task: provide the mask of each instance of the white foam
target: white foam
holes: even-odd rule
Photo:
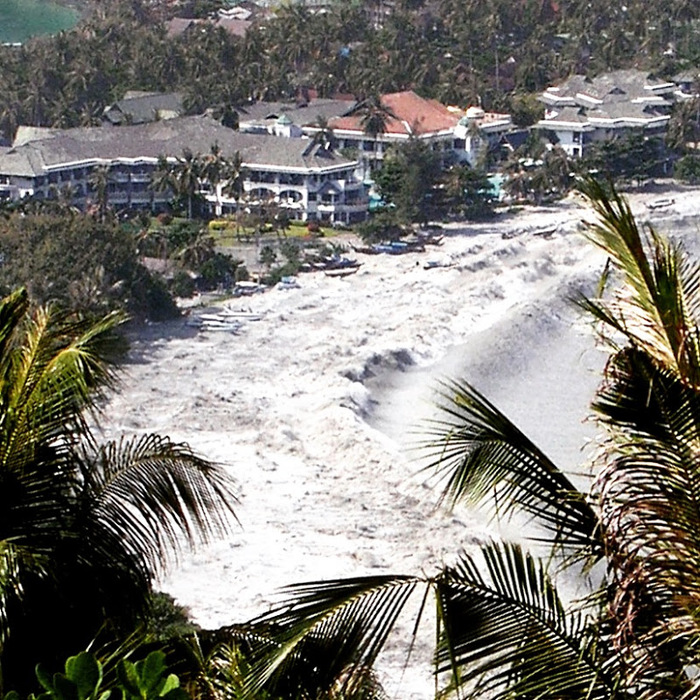
[[[431,573],[461,549],[473,547],[491,532],[489,524],[468,513],[451,514],[435,509],[437,494],[425,486],[405,451],[411,429],[425,415],[436,376],[461,376],[475,384],[569,469],[577,464],[591,429],[582,423],[601,365],[587,326],[563,300],[573,287],[592,285],[604,259],[576,232],[584,212],[573,200],[555,208],[531,209],[479,225],[450,226],[439,255],[451,265],[424,270],[422,256],[363,256],[360,272],[344,280],[311,274],[299,276],[300,288],[247,297],[245,304],[264,318],[245,325],[240,334],[183,334],[184,324],[165,324],[135,344],[136,361],[128,367],[121,392],[106,407],[105,433],[156,431],[186,441],[209,458],[224,463],[240,485],[239,532],[186,558],[162,583],[203,627],[213,627],[243,621],[267,610],[282,585],[307,580],[383,573]],[[391,697],[432,698],[429,658],[432,632],[427,629],[407,671],[401,672],[410,620],[401,628],[404,639],[392,642],[382,666]],[[692,191],[675,195],[678,211],[698,211]],[[554,224],[558,229],[550,238],[532,232]]]

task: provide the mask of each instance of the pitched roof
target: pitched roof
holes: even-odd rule
[[[125,98],[106,108],[104,112],[104,118],[111,123],[117,125],[129,123],[134,125],[157,120],[164,115],[170,117],[180,115],[183,111],[183,96],[179,93],[139,93],[133,95],[128,94]]]
[[[239,123],[244,124],[266,124],[272,122],[283,114],[289,117],[293,123],[299,126],[311,125],[320,116],[329,119],[346,114],[355,104],[353,100],[318,98],[302,104],[290,102],[258,102],[237,108],[239,115]]]
[[[422,98],[413,91],[400,92],[382,95],[381,101],[397,118],[389,117],[386,124],[385,133],[391,135],[418,136],[451,130],[458,124],[459,116],[450,111],[447,107],[435,100]],[[330,125],[334,130],[363,132],[362,118],[358,105],[354,113],[330,120]]]
[[[355,163],[314,143],[309,139],[284,138],[267,135],[244,133],[227,128],[207,116],[194,116],[117,128],[87,127],[62,130],[45,130],[37,136],[0,154],[0,173],[23,176],[39,175],[52,168],[72,163],[87,163],[145,159],[156,160],[160,155],[179,157],[187,149],[195,153],[208,153],[213,144],[218,144],[223,156],[231,157],[238,152],[247,167],[270,167],[293,170],[324,169],[331,167],[346,167]]]

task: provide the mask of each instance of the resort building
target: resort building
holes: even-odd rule
[[[11,148],[0,148],[0,198],[14,200],[30,197],[41,199],[54,198],[61,194],[80,207],[85,207],[96,199],[91,187],[92,175],[99,166],[109,166],[107,196],[110,205],[118,209],[165,209],[173,193],[156,191],[151,184],[159,156],[165,156],[174,162],[185,150],[206,155],[215,143],[225,158],[240,154],[243,164],[242,197],[247,207],[266,201],[275,201],[294,219],[349,223],[365,219],[368,208],[367,194],[359,172],[358,161],[345,158],[311,139],[283,138],[266,134],[251,134],[228,129],[209,117],[184,117],[138,125],[115,128],[93,127],[62,130],[20,128]],[[207,182],[201,182],[201,190],[213,209],[229,212],[244,204],[224,195],[222,183],[213,191]]]
[[[615,138],[635,130],[641,130],[648,136],[660,135],[665,132],[674,100],[674,92],[678,89],[675,83],[656,79],[647,73],[636,70],[620,70],[591,79],[581,75],[574,75],[558,86],[549,87],[540,97],[545,106],[545,117],[537,123],[536,128],[550,132],[560,147],[571,157],[579,157],[585,154],[586,148],[593,142]]]
[[[362,103],[356,103],[343,115],[330,119],[328,124],[332,131],[338,148],[354,152],[370,169],[380,164],[388,150],[393,146],[407,142],[411,137],[427,143],[432,150],[439,154],[443,165],[461,157],[455,154],[455,130],[463,113],[449,108],[436,101],[423,98],[411,91],[381,95],[381,103],[385,110],[383,129],[374,135],[365,132],[364,121],[365,114]],[[311,133],[315,130],[307,125],[307,130]]]
[[[363,104],[350,99],[308,99],[293,103],[259,103],[238,108],[238,130],[228,128],[209,116],[180,117],[181,95],[130,94],[104,111],[105,126],[67,129],[20,127],[11,147],[0,147],[0,199],[20,200],[25,197],[44,199],[62,196],[83,209],[95,201],[96,169],[106,170],[108,204],[118,209],[165,209],[174,193],[155,190],[152,183],[160,155],[174,162],[186,151],[206,156],[215,144],[223,157],[241,156],[243,169],[241,202],[226,196],[224,183],[200,183],[200,191],[216,215],[265,202],[275,202],[293,219],[353,223],[367,218],[371,168],[381,162],[388,150],[416,138],[431,147],[444,166],[459,162],[477,163],[479,157],[512,129],[510,115],[485,113],[481,108],[462,110],[427,100],[410,91],[382,96],[386,119],[379,134],[364,133]]]

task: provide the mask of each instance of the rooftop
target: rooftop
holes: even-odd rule
[[[118,128],[86,127],[62,130],[44,130],[0,154],[0,174],[30,176],[40,175],[48,170],[72,163],[78,164],[122,160],[156,159],[160,156],[179,157],[187,149],[195,153],[208,153],[212,145],[218,144],[223,156],[232,157],[237,151],[247,167],[274,167],[292,170],[322,169],[347,166],[353,162],[306,139],[280,138],[268,135],[250,134],[232,130],[205,116],[194,116]]]
[[[407,91],[383,95],[381,99],[383,105],[393,112],[396,118],[389,117],[386,124],[385,133],[390,134],[407,136],[411,135],[418,136],[451,130],[458,124],[459,116],[437,101],[423,98],[412,91]],[[353,110],[353,113],[330,120],[330,126],[335,130],[363,132],[362,121],[362,116],[359,110]]]

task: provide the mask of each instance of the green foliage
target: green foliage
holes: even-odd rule
[[[468,219],[484,219],[494,215],[494,194],[492,184],[484,173],[465,165],[451,167],[442,176],[443,187],[441,191],[442,199],[437,205],[446,213],[453,213]]]
[[[51,669],[74,650],[123,639],[137,629],[148,611],[152,582],[170,555],[187,546],[227,532],[233,520],[230,480],[214,465],[194,454],[188,446],[153,435],[98,444],[91,431],[91,419],[107,389],[115,386],[115,330],[124,317],[114,313],[95,322],[63,316],[55,309],[31,308],[26,292],[20,291],[0,301],[0,365],[3,377],[0,389],[0,509],[4,514],[0,528],[0,643],[4,689],[27,690],[31,668],[38,662]]]
[[[388,204],[394,205],[397,219],[406,224],[416,221],[427,221],[430,217],[430,196],[439,176],[440,164],[437,155],[424,143],[416,139],[410,139],[407,143],[389,151],[386,155],[380,167],[373,176],[383,200]]]
[[[181,270],[176,272],[169,284],[169,291],[176,297],[185,298],[189,299],[193,296],[196,290],[196,286],[193,277],[185,271]]]
[[[371,215],[369,219],[358,225],[357,230],[358,234],[364,242],[370,244],[393,240],[397,240],[403,236],[407,235],[408,231],[399,220],[393,208],[384,208]]]
[[[603,172],[615,182],[635,182],[640,183],[660,172],[659,168],[664,158],[663,149],[663,143],[660,139],[646,137],[642,132],[633,132],[622,138],[603,141],[592,144],[583,160],[581,167],[591,172]]]
[[[239,260],[234,260],[231,256],[216,252],[199,266],[199,272],[200,276],[199,281],[200,287],[204,290],[210,290],[215,289],[221,285],[226,286],[230,286],[236,277],[236,270],[243,262]]]
[[[168,294],[138,261],[135,238],[128,230],[109,218],[99,221],[88,215],[65,209],[52,210],[40,207],[36,211],[14,212],[0,220],[0,249],[2,256],[0,267],[0,290],[6,293],[19,286],[27,287],[35,300],[41,303],[53,302],[65,309],[96,315],[115,309],[122,309],[135,316],[159,319],[177,315],[177,310]]]
[[[180,686],[179,678],[174,674],[168,674],[165,654],[161,651],[153,651],[143,660],[133,663],[127,659],[121,660],[117,668],[118,688],[122,693],[123,700],[188,700],[188,695]]]
[[[700,157],[696,155],[690,154],[679,159],[676,164],[674,170],[674,176],[678,179],[694,186],[700,182]]]
[[[187,609],[177,603],[171,595],[163,592],[154,592],[150,597],[147,618],[145,622],[147,638],[160,642],[165,642],[173,638],[183,637],[198,631],[199,627],[189,619]]]
[[[261,263],[265,265],[269,269],[276,262],[277,258],[277,253],[273,246],[269,245],[265,245],[260,249],[259,259]]]
[[[44,691],[38,694],[30,694],[27,700],[107,700],[111,698],[122,700],[188,700],[189,696],[180,685],[178,676],[168,672],[165,653],[158,649],[149,653],[147,657],[135,663],[126,658],[119,659],[116,670],[116,677],[109,682],[105,682],[103,664],[91,653],[84,651],[68,658],[65,664],[64,673],[49,674],[40,664],[35,669],[36,677]],[[5,700],[20,700],[19,692],[13,691],[5,695]]]

